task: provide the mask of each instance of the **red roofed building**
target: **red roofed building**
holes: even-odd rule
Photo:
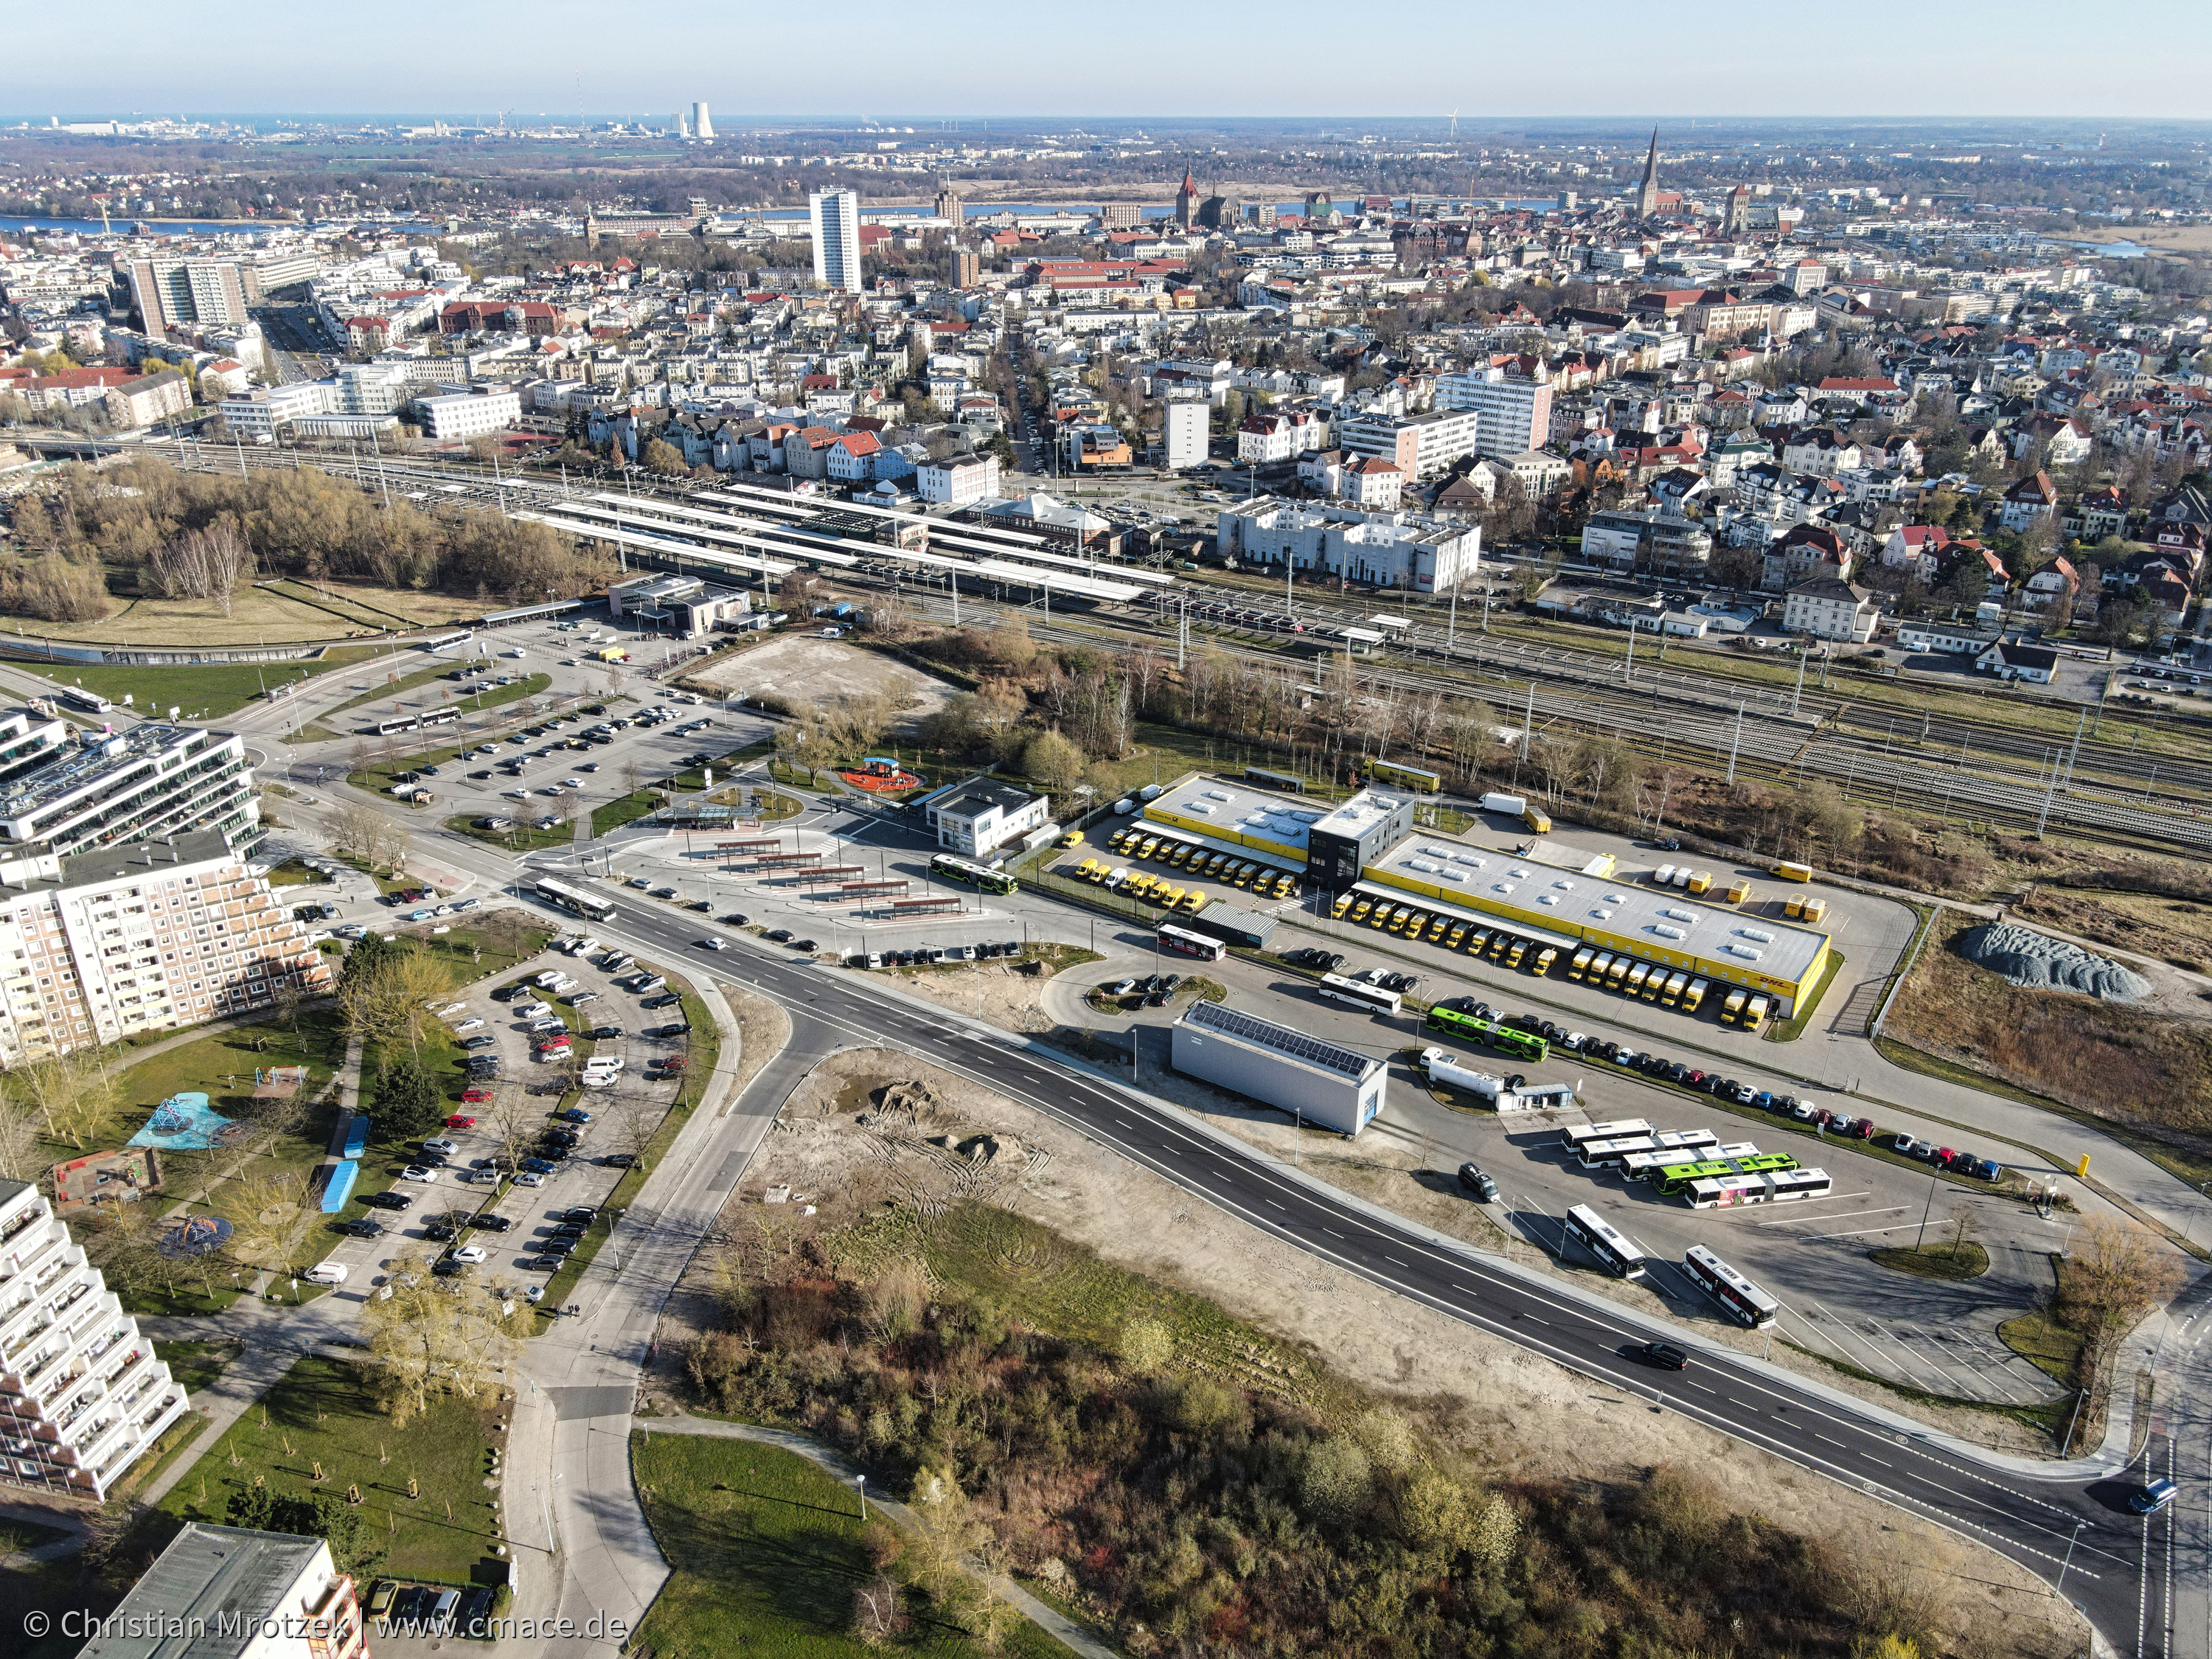
[[[346,325],[349,348],[356,353],[366,356],[384,349],[389,343],[392,330],[391,319],[380,315],[364,315],[349,318]]]
[[[828,447],[826,458],[826,477],[832,482],[847,484],[870,483],[873,478],[874,457],[884,448],[876,435],[869,432],[848,432]]]
[[[525,332],[534,337],[560,332],[562,319],[555,307],[544,301],[471,301],[451,302],[440,312],[439,323],[441,334],[459,335],[475,332]]]

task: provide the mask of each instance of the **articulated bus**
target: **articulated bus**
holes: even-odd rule
[[[1631,1279],[1642,1277],[1645,1271],[1645,1255],[1639,1247],[1609,1224],[1591,1208],[1578,1205],[1566,1211],[1565,1235],[1590,1252],[1606,1269],[1618,1278]]]
[[[1317,993],[1323,998],[1370,1012],[1395,1015],[1401,1011],[1401,997],[1398,993],[1333,974],[1324,974],[1317,984]]]
[[[380,722],[377,730],[378,735],[386,735],[458,723],[462,715],[457,708],[428,711],[419,714],[398,716]]]
[[[1779,1310],[1778,1302],[1706,1247],[1701,1244],[1691,1247],[1685,1254],[1682,1265],[1687,1276],[1717,1300],[1737,1323],[1750,1329],[1764,1328],[1775,1323]]]
[[[549,878],[540,878],[534,882],[532,891],[537,898],[592,922],[603,923],[612,921],[616,914],[616,906],[604,899]]]
[[[1496,1021],[1437,1005],[1431,1008],[1425,1022],[1429,1029],[1489,1046],[1515,1058],[1531,1062],[1542,1062],[1548,1057],[1549,1043],[1545,1038]]]
[[[1173,925],[1161,925],[1157,931],[1157,939],[1161,949],[1196,957],[1207,962],[1218,962],[1227,955],[1227,946],[1223,941]]]
[[[1018,891],[1018,884],[1012,877],[980,864],[947,854],[940,854],[933,857],[929,867],[930,876],[941,880],[960,882],[977,888],[980,891],[999,895],[1012,895]]]
[[[1662,1197],[1683,1196],[1693,1183],[1736,1176],[1751,1176],[1797,1169],[1799,1160],[1787,1153],[1759,1153],[1742,1158],[1714,1160],[1668,1170],[1658,1180]]]
[[[1639,1134],[1625,1138],[1583,1140],[1575,1149],[1585,1169],[1623,1165],[1631,1155],[1661,1152],[1678,1152],[1686,1155],[1683,1161],[1711,1160],[1711,1150],[1719,1145],[1717,1136],[1706,1129]]]
[[[1832,1190],[1832,1181],[1826,1170],[1794,1169],[1763,1174],[1753,1173],[1702,1179],[1691,1182],[1685,1195],[1692,1208],[1726,1207],[1826,1196]]]
[[[1435,794],[1440,792],[1442,781],[1440,775],[1434,771],[1401,763],[1378,761],[1370,763],[1367,769],[1372,781],[1395,786],[1418,794]]]
[[[1633,1156],[1621,1165],[1624,1177],[1647,1182],[1658,1182],[1668,1172],[1691,1164],[1731,1164],[1759,1155],[1753,1143],[1731,1143],[1717,1146],[1679,1148]]]

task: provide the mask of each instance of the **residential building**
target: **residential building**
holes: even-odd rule
[[[511,429],[520,422],[521,414],[519,392],[483,386],[461,393],[439,395],[416,398],[416,406],[422,416],[424,434],[435,441],[464,440]]]
[[[2062,556],[2054,557],[2027,577],[2022,586],[2021,602],[2026,610],[2040,612],[2063,604],[2070,605],[2080,591],[2080,575],[2069,560]]]
[[[64,858],[45,849],[9,851],[0,863],[0,1065],[12,1066],[45,1056],[274,1006],[281,993],[326,991],[330,972],[299,922],[273,897],[264,878],[246,866],[217,831],[201,830]]]
[[[104,398],[111,420],[127,427],[146,427],[159,420],[188,411],[194,403],[190,385],[181,373],[172,370],[148,375],[136,376],[108,389]]]
[[[1816,581],[1847,581],[1855,566],[1854,556],[1838,532],[1824,524],[1807,522],[1798,524],[1765,548],[1761,586],[1767,592],[1786,592]]]
[[[1344,580],[1433,592],[1449,592],[1478,570],[1480,556],[1480,528],[1401,512],[1378,512],[1264,497],[1218,513],[1218,544],[1222,555],[1257,563],[1288,563],[1291,568],[1337,576]]]
[[[1199,465],[1207,459],[1210,406],[1206,400],[1196,398],[1175,398],[1164,404],[1164,434],[1165,465],[1170,471],[1179,471]]]
[[[1712,536],[1695,522],[1659,511],[1594,511],[1585,523],[1580,547],[1584,560],[1610,570],[1675,577],[1700,577],[1711,562],[1714,544]]]
[[[858,197],[849,190],[814,192],[809,197],[809,214],[813,247],[813,273],[817,281],[834,289],[857,294],[862,290],[862,261],[860,240],[860,211]]]
[[[988,776],[978,776],[945,789],[925,802],[927,823],[940,847],[967,858],[986,859],[1000,845],[1016,840],[1049,820],[1050,799]]]
[[[1783,625],[1785,631],[1831,641],[1864,643],[1873,639],[1880,612],[1869,590],[1840,580],[1821,579],[1791,588],[1785,597]]]
[[[133,261],[127,266],[133,301],[143,331],[160,339],[173,330],[191,326],[243,327],[252,321],[248,307],[261,300],[258,278],[250,268],[228,259],[168,258]]]
[[[0,1462],[0,1480],[60,1495],[105,1500],[111,1487],[187,1408],[186,1395],[139,1328],[34,1184],[0,1179],[0,1432],[6,1436],[8,1456]]]
[[[996,456],[971,453],[918,464],[915,468],[915,493],[925,502],[941,505],[964,506],[997,496],[1000,488],[1000,462]]]
[[[0,842],[21,847],[35,842],[62,856],[205,829],[221,831],[241,848],[260,839],[258,799],[238,734],[149,721],[119,732],[84,732],[72,741],[47,744],[34,763],[12,775],[0,774]],[[39,735],[10,716],[0,716],[0,735],[22,731],[27,742]]]
[[[77,1659],[368,1659],[367,1627],[354,1580],[337,1569],[325,1539],[188,1522],[77,1654]]]
[[[1528,378],[1507,375],[1504,368],[1493,366],[1486,369],[1439,376],[1437,385],[1437,406],[1443,411],[1474,411],[1481,416],[1480,432],[1484,453],[1498,455],[1540,448],[1549,440],[1552,415],[1553,387]]]
[[[1976,659],[1974,667],[1984,672],[1995,673],[2006,679],[2022,680],[2035,684],[2049,684],[2055,678],[2057,653],[2053,648],[2000,640],[1988,645]]]
[[[969,289],[977,286],[981,280],[981,264],[980,254],[975,249],[955,246],[947,249],[945,254],[945,277],[948,286],[957,289]]]
[[[1295,459],[1297,456],[1320,449],[1325,446],[1327,422],[1311,411],[1261,412],[1248,416],[1239,423],[1237,459],[1244,465],[1273,465]]]
[[[1340,423],[1340,446],[1348,459],[1364,455],[1395,463],[1409,479],[1425,480],[1443,475],[1459,458],[1477,453],[1482,416],[1474,410],[1440,411],[1407,416],[1364,415],[1348,417]]]
[[[2058,500],[2057,489],[2046,473],[2040,471],[2016,482],[2006,490],[1999,516],[2001,525],[2006,530],[2019,533],[2055,519]]]
[[[1389,513],[1399,509],[1405,474],[1395,464],[1371,458],[1357,459],[1341,469],[1340,490],[1345,498],[1366,509]]]

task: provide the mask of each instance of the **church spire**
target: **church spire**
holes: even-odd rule
[[[1656,176],[1657,157],[1657,130],[1655,125],[1637,198],[1637,213],[1639,217],[1650,216],[1657,211],[1659,196]]]

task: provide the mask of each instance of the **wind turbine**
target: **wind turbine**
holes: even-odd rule
[[[1463,105],[1455,106],[1449,118],[1450,123],[1449,130],[1451,141],[1455,143],[1456,137],[1456,121],[1457,116]]]

